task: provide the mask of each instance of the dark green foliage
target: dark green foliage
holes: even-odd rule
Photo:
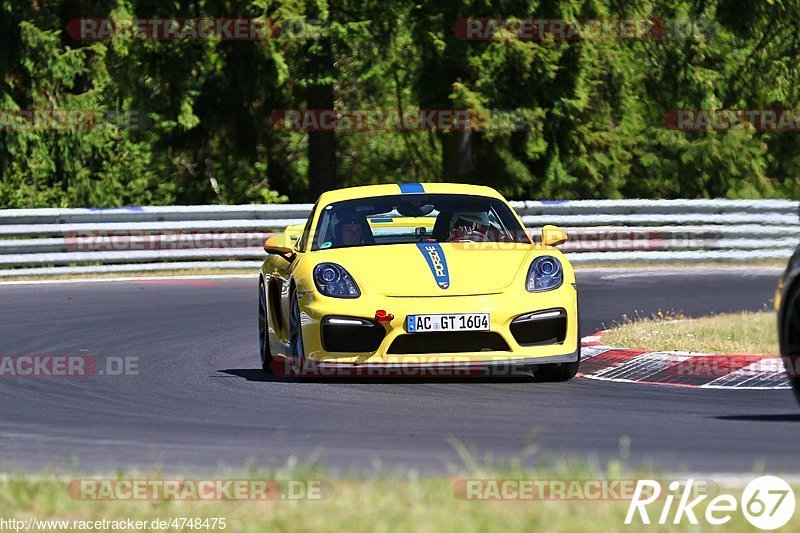
[[[26,207],[308,201],[329,187],[389,182],[455,180],[491,185],[512,198],[719,197],[800,197],[800,132],[758,132],[746,123],[728,131],[679,131],[665,127],[665,115],[673,109],[799,109],[800,101],[800,3],[794,0],[633,1],[629,0],[438,0],[430,3],[399,0],[198,0],[194,2],[143,0],[0,0],[0,208]],[[524,118],[527,128],[472,131],[340,131],[328,136],[273,128],[273,110],[330,107],[342,110],[468,109],[480,117],[502,109]],[[248,41],[204,40],[133,40],[75,41],[66,29],[70,19],[79,18],[266,18],[279,23],[309,19],[310,38]],[[478,41],[460,39],[452,27],[458,19],[473,17],[648,19],[695,21],[702,31],[659,40],[517,40],[510,36]],[[44,117],[71,112],[87,118],[82,127],[23,128],[8,119],[19,111],[32,111]]]

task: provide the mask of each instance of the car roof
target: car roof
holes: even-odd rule
[[[336,202],[353,199],[407,194],[410,196],[421,193],[442,194],[461,194],[488,197],[505,200],[497,191],[490,187],[480,185],[447,183],[402,183],[400,184],[388,184],[361,186],[338,189],[325,192],[320,197],[317,204],[321,207]]]

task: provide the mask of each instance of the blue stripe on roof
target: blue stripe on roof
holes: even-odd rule
[[[401,183],[397,185],[400,187],[401,193],[405,194],[418,193],[425,193],[424,189],[422,185],[418,183]]]

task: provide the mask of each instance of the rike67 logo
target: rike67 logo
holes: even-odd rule
[[[625,518],[625,525],[635,523],[664,525],[669,523],[676,525],[687,522],[694,525],[699,524],[698,516],[704,519],[707,524],[716,526],[728,523],[740,511],[748,522],[757,528],[764,530],[775,530],[787,524],[794,514],[796,504],[794,492],[787,482],[777,476],[762,476],[751,481],[745,488],[739,500],[729,494],[721,494],[706,502],[709,495],[705,494],[695,497],[694,480],[672,481],[665,492],[660,482],[653,480],[639,480]],[[663,500],[663,507],[658,508]]]

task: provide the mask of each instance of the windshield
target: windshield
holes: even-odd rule
[[[312,250],[361,246],[429,242],[508,242],[531,243],[530,239],[506,203],[494,198],[466,195],[436,194],[423,194],[405,195],[397,195],[348,200],[327,205],[321,213],[312,244]]]

